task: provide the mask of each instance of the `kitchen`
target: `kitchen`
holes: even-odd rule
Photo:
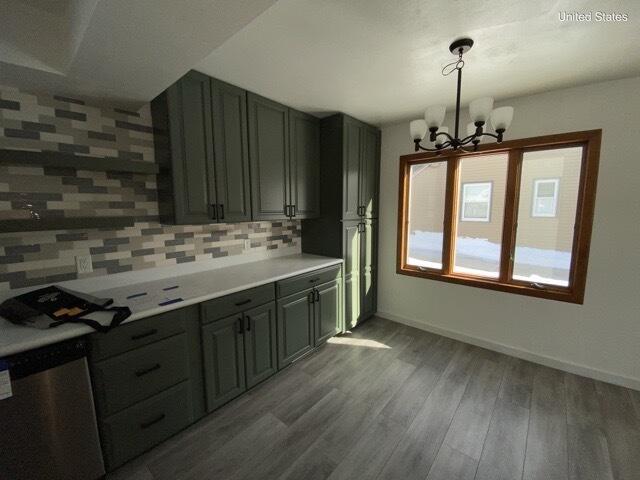
[[[241,6],[220,2],[66,1],[59,3],[9,0],[0,55],[0,318],[0,479],[323,478],[634,478],[640,466],[629,452],[640,446],[640,405],[633,296],[618,294],[632,284],[633,270],[602,235],[620,217],[610,214],[633,178],[614,170],[631,164],[634,150],[626,140],[611,141],[618,111],[635,112],[629,93],[637,87],[637,73],[618,68],[613,50],[573,79],[562,66],[547,83],[532,81],[521,91],[514,78],[496,87],[496,76],[507,67],[486,68],[497,48],[494,37],[450,25],[437,35],[397,28],[415,13],[429,23],[428,6],[401,2],[396,13],[379,1],[373,10],[366,3],[253,0]],[[546,30],[528,18],[558,19],[517,1],[522,18],[504,29],[526,28],[533,39]],[[426,46],[414,58],[430,58],[426,75],[411,77],[415,62],[397,61],[417,35]],[[522,58],[549,51],[509,30]],[[608,24],[596,35],[635,35],[629,21]],[[430,102],[442,96],[446,106],[428,106],[423,119],[410,121],[415,102]],[[619,193],[597,197],[615,174]],[[607,289],[613,263],[626,279]],[[605,310],[617,327],[599,329]],[[465,136],[459,133],[461,116],[472,119]],[[587,24],[570,27],[590,32]]]

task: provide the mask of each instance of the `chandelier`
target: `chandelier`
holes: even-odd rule
[[[458,56],[458,60],[443,67],[442,73],[445,77],[457,70],[457,87],[454,135],[450,135],[447,127],[442,127],[446,112],[446,108],[443,104],[430,106],[426,109],[424,119],[418,119],[410,122],[410,132],[415,145],[415,151],[439,151],[449,147],[455,150],[461,149],[467,151],[463,147],[473,145],[473,151],[477,150],[478,145],[483,137],[491,137],[502,143],[504,133],[510,126],[513,116],[514,109],[510,105],[493,109],[494,99],[491,97],[485,97],[474,100],[469,105],[469,112],[472,121],[468,124],[466,130],[467,136],[460,138],[459,132],[462,70],[464,66],[463,54],[469,51],[475,42],[469,38],[461,38],[453,42],[449,48],[451,53]],[[420,143],[429,131],[429,141],[434,144],[435,148],[425,147]],[[495,134],[487,132],[483,129],[490,119]]]

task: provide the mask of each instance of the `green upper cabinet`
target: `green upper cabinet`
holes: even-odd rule
[[[317,217],[320,213],[320,127],[319,120],[315,117],[295,110],[289,109],[290,167],[290,197],[291,213],[293,217],[303,219]]]
[[[354,119],[344,116],[343,173],[343,208],[342,219],[347,220],[359,219],[360,205],[361,205],[359,192],[360,188],[360,176],[362,144],[361,123]]]
[[[380,145],[379,130],[345,115],[343,129],[344,140],[343,149],[343,210],[342,219],[351,220],[362,218],[377,218],[378,175],[380,152]]]
[[[170,223],[187,224],[210,223],[215,217],[212,207],[216,202],[212,123],[210,78],[197,72],[190,72],[152,102],[153,121],[156,128],[156,153],[161,170],[158,181],[160,213],[162,220]]]
[[[159,203],[161,220],[166,223],[191,224],[222,222],[247,221],[251,219],[248,146],[245,91],[211,78],[198,72],[191,71],[152,101],[156,156],[160,169],[158,177]]]
[[[379,155],[380,143],[379,130],[373,128],[367,125],[363,125],[360,130],[361,134],[361,158],[360,165],[359,196],[360,216],[368,218],[378,218],[378,213]]]
[[[217,212],[218,220],[222,222],[242,222],[251,220],[249,157],[247,137],[246,91],[237,87],[212,79],[211,85],[216,181]]]
[[[249,92],[248,99],[249,139],[251,172],[253,217],[255,220],[282,219],[289,217],[290,194],[289,187],[289,113],[287,107]]]
[[[317,217],[320,213],[320,124],[317,118],[295,110],[249,92],[248,99],[249,141],[251,166],[253,219],[260,220],[294,218],[304,219]]]

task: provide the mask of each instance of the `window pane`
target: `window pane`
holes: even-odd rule
[[[534,181],[534,189],[532,211],[532,216],[545,217],[553,217],[556,215],[557,193],[559,183],[559,179],[553,179],[541,180],[539,179]]]
[[[462,186],[462,221],[482,221],[486,222],[490,221],[490,208],[492,188],[492,183],[464,183]]]
[[[571,147],[539,151],[525,152],[523,156],[513,274],[514,279],[559,286],[568,286],[582,157],[582,147]]]
[[[460,161],[459,184],[459,200],[458,207],[459,213],[456,227],[455,254],[453,272],[485,277],[495,278],[499,277],[501,245],[508,160],[508,154],[482,155],[464,158]]]
[[[408,217],[407,264],[437,269],[442,269],[443,228],[447,170],[447,162],[437,162],[411,166]]]

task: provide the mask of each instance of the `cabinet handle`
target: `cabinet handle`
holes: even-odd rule
[[[313,304],[314,302],[314,293],[312,290],[308,295],[308,303]]]
[[[157,363],[156,364],[148,368],[136,371],[135,373],[136,377],[141,377],[161,368],[161,364]]]
[[[246,316],[247,322],[247,326],[246,330],[249,331],[251,331],[251,318],[250,316]]]
[[[145,429],[163,420],[166,416],[164,413],[149,421],[141,423],[140,426],[141,429]]]
[[[222,220],[224,220],[224,204],[219,204],[220,211],[220,215],[219,219]]]
[[[251,299],[246,299],[239,302],[235,303],[236,306],[240,306],[245,305],[251,302]]]
[[[309,282],[310,283],[314,283],[318,281],[319,281],[320,278],[312,278],[314,279],[310,279]]]
[[[297,212],[297,208],[295,204],[291,206],[292,208],[292,215],[290,216],[295,217]]]
[[[238,318],[238,334],[243,334],[243,320],[240,316],[240,318]]]
[[[218,220],[218,217],[217,204],[213,203],[209,205],[211,206],[212,212],[211,217],[216,220]]]
[[[147,332],[130,336],[131,340],[139,340],[153,335],[159,332],[158,331],[157,329],[152,329],[148,331]]]
[[[290,206],[286,204],[284,206],[284,215],[288,217],[290,216],[289,213],[289,208]]]
[[[321,301],[320,300],[320,295],[319,290],[315,289],[314,288],[315,296],[314,301],[317,302]]]

